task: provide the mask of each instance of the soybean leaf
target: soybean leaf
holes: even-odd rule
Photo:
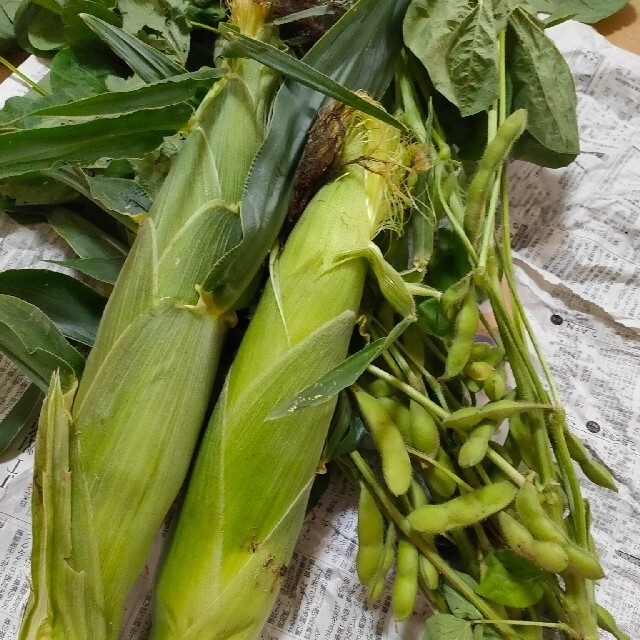
[[[487,570],[481,582],[475,589],[476,593],[505,606],[519,608],[527,608],[539,602],[544,593],[544,574],[530,562],[507,549],[489,554],[486,559],[487,563]]]
[[[544,32],[542,25],[532,16],[517,7],[509,18],[509,73],[513,86],[513,111],[523,107],[528,111],[527,132],[543,147],[553,153],[573,158],[579,153],[579,142],[576,112],[576,96],[572,76],[564,58]],[[515,150],[520,157],[524,156],[525,147],[516,145]]]
[[[0,294],[0,350],[20,368],[41,390],[46,392],[51,375],[57,368],[60,372],[63,387],[67,387],[74,378],[79,378],[84,366],[84,359],[66,340],[50,319],[36,307],[13,296]]]
[[[55,325],[65,337],[89,346],[93,346],[98,326],[106,301],[104,297],[82,282],[66,274],[43,269],[18,269],[0,272],[0,294],[14,296],[39,308]]]
[[[62,93],[73,99],[81,98],[91,94],[96,94],[106,92],[105,80],[116,71],[114,67],[98,54],[84,55],[81,60],[69,47],[65,47],[57,53],[51,62],[49,77],[52,94]]]
[[[449,585],[445,584],[443,588],[444,596],[451,611],[456,617],[471,620],[478,620],[484,618],[475,606],[470,603]],[[478,583],[468,575],[460,572],[456,572],[459,577],[472,589],[476,588]]]
[[[275,100],[269,133],[256,157],[245,187],[241,210],[242,240],[211,272],[205,281],[205,289],[212,290],[222,307],[231,307],[236,304],[255,275],[276,238],[287,212],[291,195],[293,179],[302,151],[308,130],[318,110],[326,100],[324,95],[291,80],[285,80]],[[351,90],[364,90],[379,100],[387,89],[395,71],[395,64],[401,45],[398,33],[409,0],[359,0],[314,46],[304,57],[305,63]]]
[[[385,337],[374,341],[364,348],[351,356],[328,372],[315,382],[298,393],[292,398],[278,405],[268,416],[269,420],[281,418],[303,408],[313,406],[327,402],[342,390],[356,382],[370,364],[374,360],[397,339],[414,319],[405,318]]]
[[[115,258],[84,258],[64,260],[50,260],[51,263],[72,268],[93,278],[102,282],[113,285],[116,281],[124,263],[124,259]]]
[[[430,298],[417,305],[418,326],[426,333],[441,338],[447,338],[453,336],[454,327],[444,313],[439,300],[435,298]]]
[[[414,0],[407,12],[404,23],[404,35],[407,46],[424,64],[436,89],[458,107],[464,117],[487,109],[499,96],[498,33],[505,25],[505,14],[494,6],[493,0],[478,2],[474,0]]]
[[[183,67],[141,40],[117,27],[89,14],[81,14],[80,16],[87,24],[115,54],[119,57],[141,78],[146,82],[152,82],[184,73]]]
[[[65,35],[67,43],[77,54],[91,52],[91,57],[105,53],[109,53],[109,49],[96,33],[92,30],[82,18],[81,14],[87,14],[118,27],[122,27],[122,19],[111,8],[115,3],[96,0],[66,0],[62,12],[62,17],[65,27]]]
[[[136,35],[145,42],[163,53],[183,66],[186,61],[189,48],[189,27],[182,11],[183,4],[182,0],[118,0],[118,9],[123,21],[122,27],[124,31]]]
[[[91,162],[100,157],[117,158],[139,157],[157,147],[164,137],[172,134],[186,124],[193,111],[187,104],[177,104],[155,109],[146,109],[116,117],[96,120],[75,122],[71,124],[10,132],[0,136],[0,141],[3,151],[0,161],[0,178],[32,171],[40,171],[49,169],[59,162]]]
[[[592,24],[612,15],[621,9],[627,4],[628,0],[529,0],[529,4],[534,12],[550,14],[547,22],[557,23],[562,20],[571,19],[588,24]]]
[[[45,8],[42,3],[31,2],[27,0],[20,5],[15,15],[14,32],[19,46],[31,54],[49,56],[64,45],[65,41],[63,29],[63,23],[60,15],[61,7],[55,3],[51,3]]]
[[[5,452],[17,436],[24,428],[32,425],[37,418],[43,394],[41,390],[34,384],[29,384],[25,391],[3,419],[0,422],[0,455]]]
[[[220,33],[232,44],[225,52],[226,57],[250,57],[277,71],[283,76],[297,81],[306,86],[367,114],[377,118],[400,129],[405,128],[400,122],[391,116],[384,110],[369,102],[304,62],[299,60],[269,44],[246,36],[226,24],[220,24],[219,29]]]
[[[471,269],[467,251],[459,237],[453,230],[441,227],[438,231],[438,241],[434,251],[434,255],[429,266],[429,284],[439,290],[443,291],[469,273]]]
[[[467,621],[448,614],[436,613],[427,619],[425,626],[425,634],[422,640],[474,640],[473,635],[473,631],[471,623]]]
[[[22,0],[3,0],[0,4],[0,51],[11,48],[15,42],[14,27],[14,23],[16,12]]]

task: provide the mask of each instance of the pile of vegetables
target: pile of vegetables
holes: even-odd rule
[[[319,471],[341,469],[359,490],[357,573],[373,603],[392,580],[394,617],[406,620],[421,596],[434,612],[426,621],[425,640],[542,638],[546,629],[575,640],[597,640],[599,627],[621,640],[627,637],[595,599],[594,582],[604,577],[590,534],[589,506],[581,496],[577,467],[594,483],[616,490],[611,473],[570,433],[559,393],[517,294],[510,244],[508,159],[512,156],[552,167],[566,166],[579,152],[575,91],[569,70],[544,29],[570,17],[591,23],[619,9],[621,2],[414,0],[312,3],[253,0],[130,3],[126,0],[50,2],[25,1],[5,7],[0,42],[52,57],[48,78],[0,110],[0,192],[5,213],[26,224],[46,219],[78,256],[59,264],[75,271],[11,270],[0,274],[0,349],[30,377],[32,385],[3,421],[5,443],[31,420],[42,396],[34,472],[31,590],[19,638],[118,639],[124,603],[166,513],[185,487],[155,590],[152,638],[181,640],[257,638],[269,614],[315,488],[321,490]]]

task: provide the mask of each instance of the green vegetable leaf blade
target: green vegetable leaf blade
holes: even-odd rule
[[[487,571],[481,582],[475,589],[476,593],[505,606],[519,608],[525,608],[538,604],[544,593],[544,573],[525,559],[508,550],[501,550],[488,555],[486,559],[487,563]]]
[[[88,346],[92,346],[106,301],[102,296],[82,282],[68,275],[48,270],[32,269],[18,269],[0,272],[0,293],[18,298],[35,306],[50,318],[64,336]]]
[[[530,15],[518,8],[509,17],[509,36],[510,62],[508,72],[513,82],[513,110],[523,108],[527,110],[527,132],[543,147],[553,154],[573,159],[579,152],[579,139],[576,112],[576,96],[573,80],[566,61],[545,33],[541,25]],[[523,149],[516,144],[515,150]]]
[[[0,348],[42,391],[47,392],[50,376],[56,369],[60,370],[61,378],[65,386],[69,385],[73,379],[79,377],[84,367],[84,359],[66,340],[50,319],[36,307],[16,297],[0,294]]]
[[[14,440],[23,429],[32,425],[37,418],[43,394],[36,384],[31,383],[26,389],[23,394],[0,422],[0,455],[4,453],[10,446]]]
[[[422,640],[474,640],[473,631],[471,623],[456,617],[452,615],[436,613],[427,619],[425,627],[425,634]]]
[[[109,284],[114,285],[116,281],[124,263],[124,258],[113,257],[115,258],[81,258],[75,259],[50,261],[51,263],[72,268],[99,281]]]

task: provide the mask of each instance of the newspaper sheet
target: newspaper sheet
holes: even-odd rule
[[[615,48],[589,27],[570,22],[550,30],[571,65],[578,91],[582,153],[570,167],[554,171],[515,162],[511,169],[512,229],[518,279],[524,303],[567,405],[571,426],[584,440],[589,448],[613,469],[621,487],[617,495],[583,483],[593,511],[595,540],[608,576],[597,587],[598,600],[611,611],[632,639],[640,640],[640,330],[640,57]],[[355,573],[355,496],[343,478],[334,477],[328,491],[308,516],[278,598],[262,636],[263,640],[373,639],[404,640],[421,638],[426,606],[418,605],[414,616],[404,625],[393,623],[388,592],[375,607],[367,606]],[[30,544],[30,498],[33,451],[33,427],[17,439],[11,451],[0,460],[0,640],[14,640],[28,592],[28,563]],[[63,258],[68,248],[43,224],[22,227],[0,212],[0,269],[37,266],[52,268],[45,260]],[[126,614],[122,640],[144,640],[149,634],[150,590],[158,551],[158,544],[135,588]],[[7,412],[23,391],[27,383],[9,362],[0,358],[0,417]],[[14,78],[0,85],[0,102],[27,89]],[[21,68],[30,77],[40,77],[47,71],[33,57]],[[167,528],[157,534],[161,543]]]

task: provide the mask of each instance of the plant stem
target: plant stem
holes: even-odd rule
[[[0,55],[0,63],[8,69],[17,76],[31,88],[43,96],[49,95],[46,91],[22,72],[14,65],[6,59]]]

